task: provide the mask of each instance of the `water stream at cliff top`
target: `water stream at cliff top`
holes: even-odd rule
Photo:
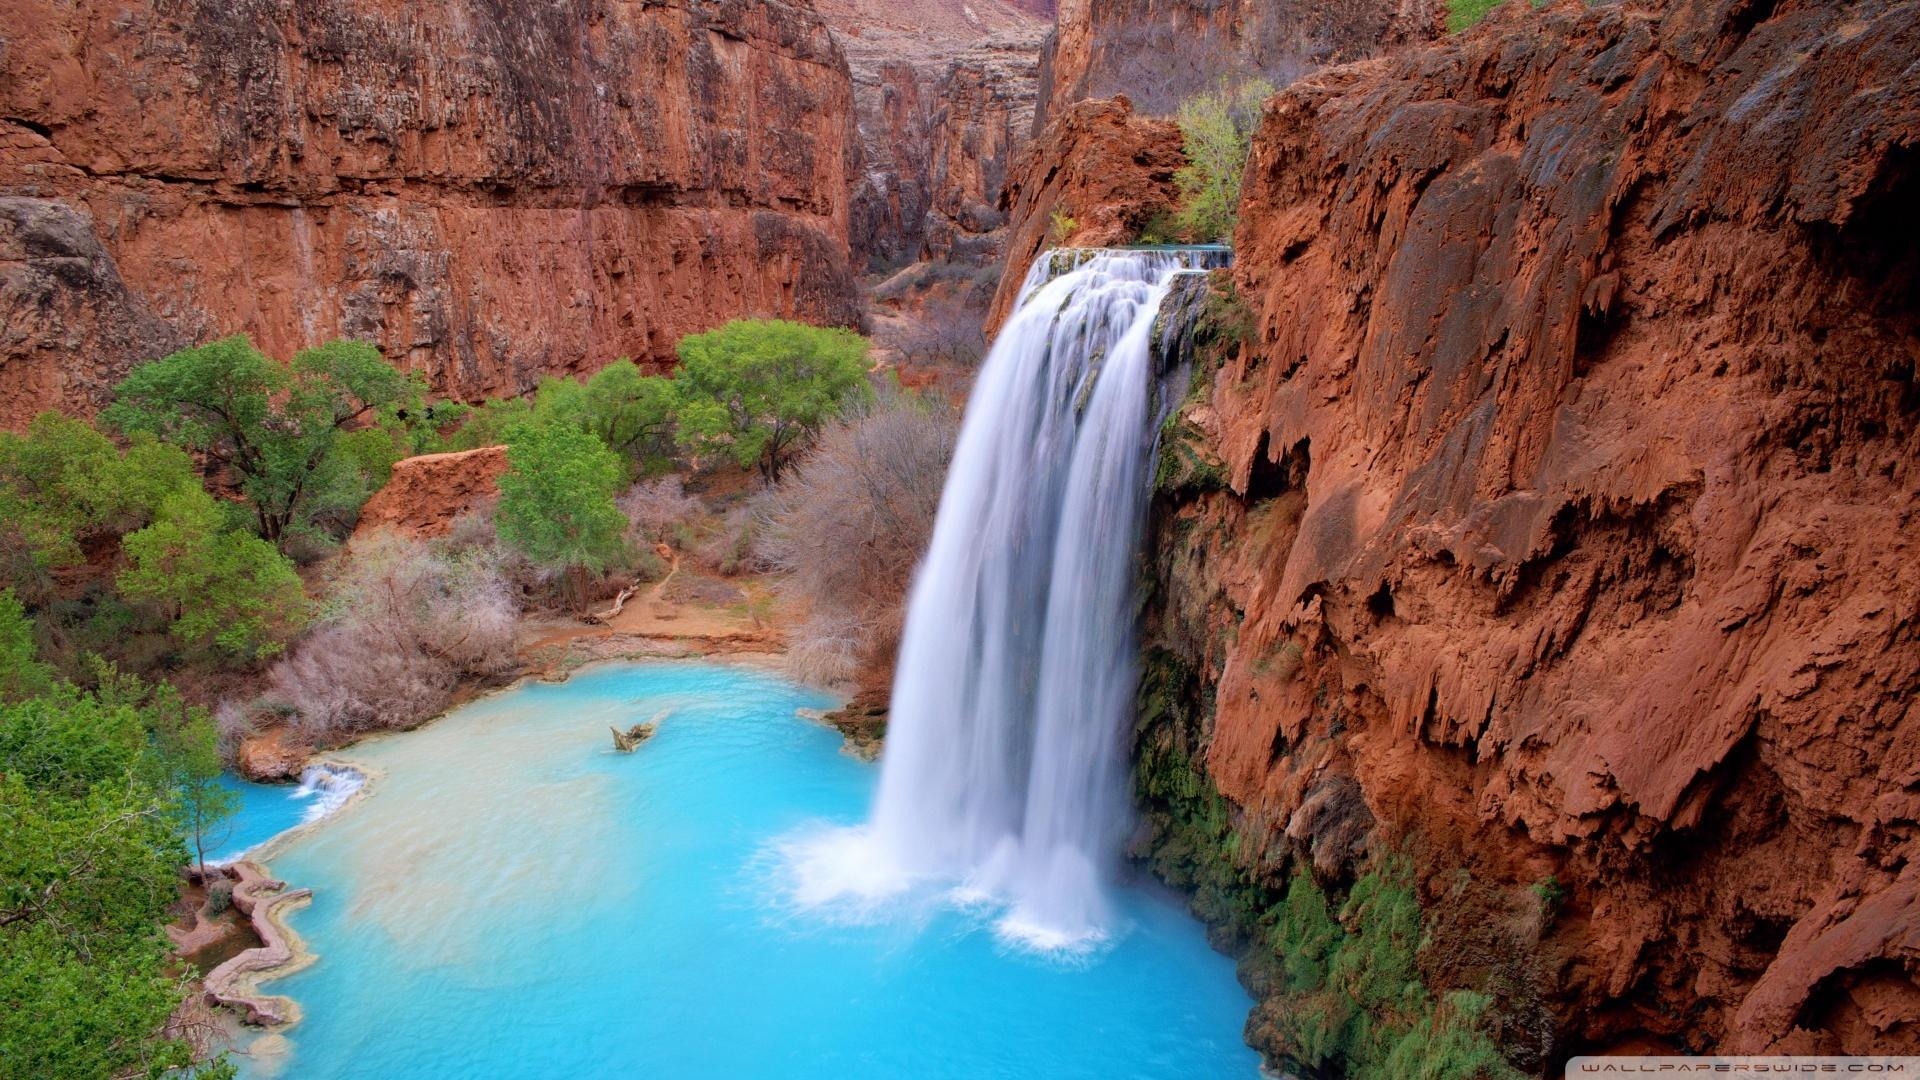
[[[1052,252],[1037,261],[976,382],[941,502],[930,551],[913,587],[893,695],[882,782],[868,826],[806,839],[792,854],[804,901],[858,914],[933,895],[999,910],[998,929],[1006,939],[1045,951],[1097,949],[1123,922],[1111,905],[1108,885],[1129,820],[1125,744],[1137,681],[1134,615],[1138,552],[1157,426],[1185,373],[1160,370],[1158,344],[1190,310],[1164,304],[1181,276],[1226,262],[1224,248]]]
[[[1007,948],[992,931],[994,913],[953,906],[896,911],[897,917],[850,924],[794,906],[784,849],[794,835],[857,824],[871,802],[878,770],[843,753],[838,733],[797,713],[829,701],[772,675],[717,665],[652,663],[590,667],[563,685],[530,684],[467,706],[421,730],[372,740],[349,753],[372,777],[351,805],[275,849],[272,873],[316,894],[287,920],[319,958],[311,967],[263,988],[298,1000],[306,1018],[240,1061],[248,1078],[644,1077],[674,1078],[1254,1077],[1258,1059],[1239,1039],[1249,1001],[1180,899],[1146,886],[1113,892],[1109,913],[1124,927],[1098,955],[1065,961]],[[607,730],[664,714],[657,735],[629,756],[613,752]]]

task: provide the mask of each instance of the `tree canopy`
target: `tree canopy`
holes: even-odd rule
[[[170,632],[186,646],[218,651],[245,661],[272,655],[305,624],[309,615],[303,585],[288,560],[268,542],[237,530],[222,528],[221,514],[211,497],[199,490],[171,495],[162,504],[155,523],[125,537],[121,543],[130,564],[115,579],[125,598],[158,607],[170,622]]]
[[[203,455],[235,472],[262,537],[279,545],[316,512],[344,499],[356,507],[386,476],[363,474],[366,455],[341,452],[346,433],[369,426],[388,430],[390,438],[407,443],[406,431],[424,422],[423,383],[386,363],[372,345],[340,340],[302,351],[287,363],[267,358],[242,335],[179,351],[138,367],[116,387],[114,403],[102,413],[102,420],[126,433],[145,433]]]
[[[193,1064],[194,1047],[167,1032],[167,1024],[188,990],[183,978],[169,974],[169,958],[159,928],[177,894],[177,871],[184,861],[182,791],[173,785],[156,737],[169,726],[161,714],[177,715],[198,725],[173,724],[177,749],[204,757],[212,742],[204,712],[185,709],[169,691],[131,696],[132,680],[110,680],[109,690],[88,694],[64,684],[28,699],[0,704],[0,1080],[61,1076],[161,1076]],[[219,1061],[195,1070],[196,1077],[231,1077],[231,1066]]]
[[[676,405],[673,382],[666,377],[643,374],[630,359],[621,358],[582,382],[568,378],[554,378],[543,381],[537,394],[533,417],[540,421],[564,423],[598,437],[610,449],[633,462],[639,472],[660,461],[670,450]]]
[[[695,452],[728,452],[742,467],[755,466],[769,482],[775,482],[796,451],[824,425],[850,405],[868,401],[873,394],[866,378],[867,340],[851,331],[817,327],[781,320],[733,321],[715,330],[682,338],[678,351],[681,363],[673,378],[677,398],[679,442]]]

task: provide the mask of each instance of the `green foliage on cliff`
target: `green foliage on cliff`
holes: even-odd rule
[[[1183,103],[1177,118],[1188,163],[1175,174],[1181,200],[1174,221],[1179,231],[1194,241],[1229,240],[1237,221],[1243,175],[1263,102],[1274,92],[1270,84],[1257,80],[1196,96]]]
[[[1478,24],[1496,7],[1505,0],[1448,0],[1446,11],[1446,24],[1449,32],[1458,33]]]
[[[501,496],[496,519],[500,540],[542,567],[567,572],[574,580],[583,572],[599,572],[622,553],[627,522],[615,503],[615,492],[624,475],[620,460],[597,437],[568,425],[526,422],[507,432],[509,469],[500,479]]]
[[[1377,1080],[1519,1080],[1486,1031],[1491,998],[1468,989],[1438,993],[1423,980],[1420,960],[1427,936],[1410,858],[1395,854],[1376,855],[1340,898],[1326,892],[1306,865],[1250,846],[1236,828],[1234,811],[1196,761],[1204,715],[1212,710],[1201,680],[1184,662],[1156,648],[1144,660],[1136,743],[1135,790],[1153,834],[1144,855],[1161,878],[1193,893],[1193,910],[1242,951],[1242,975],[1263,999],[1249,1028],[1256,1045],[1302,1072]]]
[[[194,1050],[186,1041],[166,1035],[164,1027],[189,990],[183,979],[171,974],[161,926],[176,895],[178,869],[184,861],[182,792],[174,783],[178,754],[210,754],[212,733],[203,712],[185,709],[170,691],[151,692],[126,679],[109,679],[107,689],[89,695],[64,684],[27,700],[0,705],[0,1078],[161,1076],[193,1064]],[[231,1066],[219,1061],[196,1069],[196,1077],[230,1077]]]
[[[354,431],[373,426],[397,449],[414,445],[414,430],[426,422],[422,382],[388,365],[372,345],[338,340],[300,352],[288,363],[266,357],[241,335],[180,351],[137,368],[115,389],[115,401],[102,415],[103,422],[130,434],[145,433],[204,456],[234,473],[261,536],[281,547],[322,519],[338,528],[386,478],[381,455],[369,454],[372,437],[348,438]]]
[[[85,545],[120,535],[151,523],[164,500],[180,493],[202,491],[190,459],[178,449],[138,437],[124,453],[88,423],[46,412],[35,418],[24,434],[0,433],[0,580],[12,585],[30,602],[43,598],[52,588],[54,574],[85,563]]]
[[[681,363],[674,376],[680,445],[697,453],[726,453],[744,467],[755,466],[769,482],[776,482],[794,454],[815,436],[821,427],[851,406],[869,401],[873,394],[866,378],[867,340],[855,333],[780,320],[744,320],[682,339],[678,350]]]

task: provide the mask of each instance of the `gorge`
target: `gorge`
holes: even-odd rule
[[[1920,179],[1920,4],[1910,0],[1339,0],[669,0],[408,7],[372,0],[0,4],[0,557],[0,796],[82,802],[35,742],[108,732],[72,769],[166,743],[196,707],[229,761],[262,777],[367,765],[367,786],[328,818],[254,851],[314,905],[290,918],[319,961],[266,989],[302,1002],[301,1024],[233,1039],[245,1075],[498,1074],[529,1052],[577,1071],[996,1074],[1557,1077],[1575,1054],[1920,1054],[1920,522]],[[240,453],[122,424],[130,372],[241,332],[285,373],[257,393],[270,432],[351,341],[391,396],[339,395],[339,440],[312,452],[313,503],[288,538],[252,536]],[[1227,233],[1183,231],[1209,134],[1238,145]],[[228,780],[244,797],[231,858],[314,806]],[[278,623],[258,596],[185,626],[239,577],[300,603]],[[696,386],[687,358],[703,351],[787,365]],[[615,758],[605,730],[669,710],[655,739]],[[214,908],[218,877],[192,870],[165,896]],[[819,710],[879,767],[841,756]],[[254,633],[244,656],[219,651],[228,626]],[[488,1035],[530,1015],[525,1043]]]

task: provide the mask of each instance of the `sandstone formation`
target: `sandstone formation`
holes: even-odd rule
[[[388,482],[363,505],[352,539],[358,543],[378,533],[390,533],[411,539],[427,539],[446,535],[461,516],[490,510],[499,497],[498,479],[509,468],[504,445],[466,451],[415,456],[395,463]]]
[[[1152,217],[1170,210],[1178,199],[1174,173],[1186,163],[1179,129],[1171,122],[1136,115],[1128,98],[1082,102],[1065,110],[1020,158],[1001,200],[1011,222],[1005,265],[989,316],[990,331],[1006,319],[1035,256],[1053,246],[1096,247],[1132,243]],[[1056,213],[1073,222],[1072,230],[1063,236],[1056,225]]]
[[[821,13],[835,29],[851,65],[858,122],[857,160],[850,197],[851,243],[856,264],[879,272],[924,259],[980,264],[999,261],[997,242],[1004,219],[995,208],[1010,160],[1031,133],[1039,49],[1050,27],[1051,0],[818,0]]]
[[[1219,321],[1246,325],[1245,341],[1185,408],[1156,509],[1147,693],[1181,705],[1142,734],[1142,752],[1195,763],[1230,804],[1241,880],[1271,890],[1292,863],[1336,885],[1370,849],[1413,853],[1430,924],[1422,971],[1434,985],[1491,988],[1494,1027],[1511,1059],[1535,1072],[1569,1053],[1630,1046],[1689,1050],[1920,1053],[1920,472],[1920,4],[1701,1],[1675,4],[1506,6],[1484,26],[1426,49],[1321,72],[1274,98],[1256,140],[1237,239],[1237,301],[1216,305]],[[1060,142],[1042,174],[1078,168],[1079,149]],[[1258,1014],[1249,1033],[1268,1052],[1290,1052]]]
[[[464,398],[526,389],[542,374],[591,370],[621,355],[666,364],[679,336],[746,313],[852,325],[861,317],[846,254],[852,93],[843,54],[808,0],[666,0],[631,6],[599,0],[568,6],[454,4],[426,13],[384,0],[305,5],[263,0],[244,4],[7,0],[0,84],[0,390],[0,424],[15,426],[41,407],[88,411],[130,365],[186,341],[243,331],[279,356],[338,334],[376,341],[390,360],[427,372],[436,393]]]
[[[1056,29],[1042,50],[1035,133],[1075,101],[1126,94],[1148,115],[1172,115],[1189,95],[1215,89],[1222,82],[1260,77],[1279,87],[1320,65],[1363,58],[1392,45],[1431,38],[1439,27],[1445,5],[1439,0],[1059,0]]]

